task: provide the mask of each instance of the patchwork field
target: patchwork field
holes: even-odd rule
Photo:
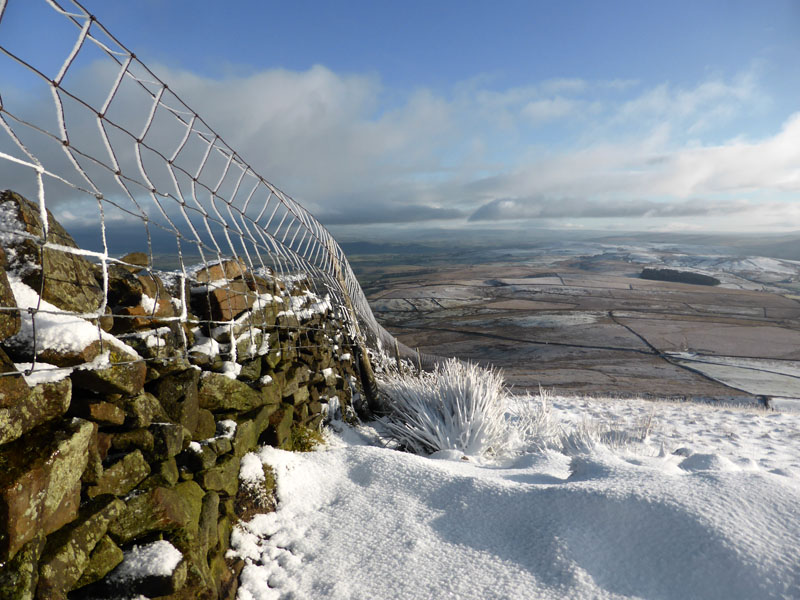
[[[360,267],[369,300],[380,321],[404,343],[423,352],[489,363],[504,369],[507,382],[519,391],[531,391],[540,385],[566,393],[658,396],[777,402],[800,397],[800,304],[792,289],[798,278],[791,273],[756,272],[750,261],[746,272],[718,269],[722,285],[710,286],[641,279],[642,255],[603,251],[592,255],[540,254],[534,257],[505,256],[502,260],[460,265],[452,256],[433,267],[395,263]],[[796,268],[796,262],[782,261],[781,270]],[[475,259],[465,256],[464,263]]]

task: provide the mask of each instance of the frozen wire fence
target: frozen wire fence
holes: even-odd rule
[[[328,231],[300,204],[257,173],[192,109],[76,1],[34,0],[0,0],[0,189],[11,189],[37,203],[42,234],[32,236],[42,258],[49,250],[82,256],[95,266],[103,298],[89,309],[77,308],[67,312],[98,323],[106,315],[109,302],[109,268],[132,266],[120,259],[133,249],[146,251],[146,274],[171,270],[179,283],[173,287],[177,315],[160,317],[159,323],[187,322],[186,281],[192,277],[192,265],[209,266],[231,260],[253,279],[250,291],[262,292],[256,279],[275,273],[282,282],[305,279],[304,288],[317,299],[327,299],[355,336],[373,347],[394,346],[394,340],[377,322],[343,252]],[[43,304],[41,298],[27,308],[36,344],[36,321],[46,322],[42,315],[66,312]],[[79,249],[63,243],[48,223],[47,210],[75,236]],[[14,227],[0,218],[0,235],[14,234]],[[232,315],[210,325],[223,326],[233,321]],[[48,39],[47,54],[35,46]],[[280,148],[265,148],[265,152],[280,152]],[[231,296],[240,293],[233,289],[224,290]],[[6,311],[20,310],[15,307],[0,307]]]

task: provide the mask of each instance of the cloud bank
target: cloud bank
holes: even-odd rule
[[[444,93],[422,88],[408,92],[385,88],[376,75],[339,74],[319,65],[304,71],[274,69],[218,80],[158,65],[154,70],[257,171],[301,202],[328,225],[419,223],[426,224],[537,220],[556,226],[581,219],[602,228],[604,221],[646,230],[653,225],[672,228],[706,226],[721,229],[775,230],[800,227],[796,198],[800,188],[800,113],[784,115],[782,123],[768,120],[770,97],[761,87],[755,67],[728,78],[714,77],[683,87],[665,83],[649,88],[636,81],[589,81],[575,78],[544,81],[520,88],[496,89],[479,77]],[[93,64],[82,74],[83,84],[90,89],[103,68]],[[3,172],[4,187],[14,186],[13,175]]]

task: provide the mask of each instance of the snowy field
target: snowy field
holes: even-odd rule
[[[442,452],[437,460],[386,448],[379,431],[366,425],[354,430],[338,423],[324,449],[303,455],[265,447],[258,457],[277,472],[279,507],[276,513],[260,515],[234,533],[233,544],[246,560],[238,600],[282,598],[319,599],[668,598],[800,598],[800,413],[689,404],[556,397],[550,400],[549,423],[560,430],[559,443],[518,445],[515,452],[501,458],[466,458],[456,452]],[[539,409],[539,399],[524,399],[521,411]]]

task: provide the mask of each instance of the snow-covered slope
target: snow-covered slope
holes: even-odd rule
[[[298,455],[266,447],[259,457],[277,470],[279,505],[278,512],[259,516],[234,535],[235,546],[248,563],[242,575],[241,600],[279,598],[340,599],[501,598],[792,598],[800,595],[800,414],[686,404],[569,398],[554,399],[553,418],[567,431],[583,432],[582,441],[565,450],[528,451],[500,461],[480,463],[449,453],[446,460],[433,460],[378,446],[374,430],[344,431],[332,437],[327,450]],[[631,443],[625,433],[643,428],[651,433],[644,443]]]

